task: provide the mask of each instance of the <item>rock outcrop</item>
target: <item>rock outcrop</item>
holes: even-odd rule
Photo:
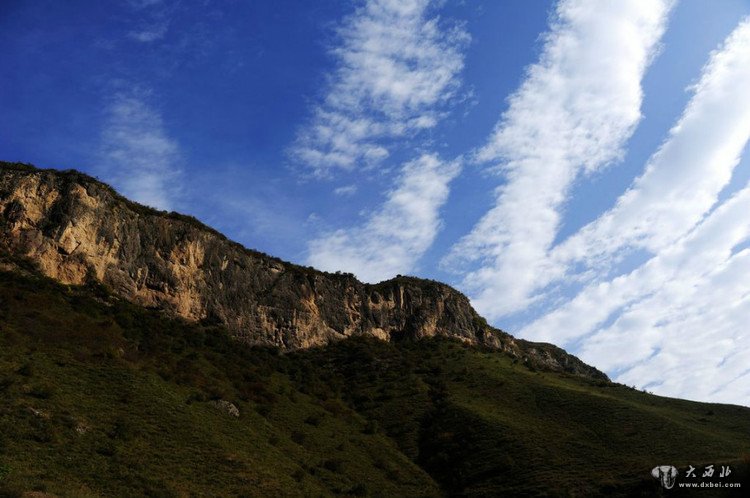
[[[220,410],[233,417],[238,418],[240,417],[240,413],[238,408],[232,403],[225,400],[215,400],[210,402],[216,409]]]
[[[83,284],[93,279],[107,286],[114,294],[143,306],[157,308],[187,319],[220,322],[239,340],[289,349],[313,347],[357,334],[368,334],[387,340],[446,335],[468,343],[501,349],[536,367],[605,379],[605,375],[555,346],[518,340],[488,325],[473,309],[466,297],[446,284],[404,276],[372,285],[362,283],[349,274],[331,274],[296,265],[240,246],[191,217],[153,210],[125,199],[108,186],[77,171],[41,170],[19,163],[0,163],[0,249],[31,260],[44,274],[66,284]]]

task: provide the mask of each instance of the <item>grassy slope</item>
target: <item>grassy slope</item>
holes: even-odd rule
[[[68,291],[44,279],[27,279],[8,274],[0,274],[0,462],[5,477],[0,484],[11,490],[39,489],[66,496],[176,496],[192,494],[202,496],[327,496],[335,493],[364,494],[375,490],[387,495],[434,495],[438,492],[433,481],[399,451],[393,442],[382,434],[367,434],[366,420],[341,404],[325,403],[299,391],[285,371],[288,361],[272,352],[239,347],[218,330],[172,321],[120,301],[105,307],[77,290]],[[240,407],[241,415],[237,420],[206,402],[211,398],[229,399]]]
[[[407,496],[529,494],[657,493],[658,487],[647,473],[652,466],[732,462],[736,477],[745,472],[739,460],[750,451],[750,410],[736,406],[703,404],[652,396],[621,386],[530,370],[503,355],[441,340],[394,345],[367,339],[348,340],[324,348],[281,355],[272,350],[249,348],[231,341],[220,328],[209,324],[189,325],[108,297],[101,288],[71,289],[38,277],[0,273],[0,496],[36,489],[64,496]],[[212,399],[227,399],[238,406],[242,415],[235,419],[208,403]]]
[[[505,356],[442,340],[394,347],[386,344],[355,345],[342,343],[314,352],[296,353],[321,369],[330,371],[331,378],[348,378],[344,396],[361,414],[379,420],[385,432],[393,436],[403,448],[413,449],[412,441],[418,440],[417,461],[450,493],[478,496],[497,496],[503,494],[578,495],[657,493],[660,488],[647,472],[654,466],[668,464],[681,467],[727,463],[747,480],[747,461],[750,454],[750,408],[729,405],[699,403],[650,395],[618,384],[599,382],[551,373],[531,371]],[[416,396],[407,386],[414,375],[427,384],[427,391]],[[415,420],[423,421],[416,435],[412,430]]]

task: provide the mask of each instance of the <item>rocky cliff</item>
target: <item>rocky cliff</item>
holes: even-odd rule
[[[149,209],[121,197],[111,187],[76,171],[40,170],[24,164],[0,162],[0,250],[32,261],[45,274],[63,283],[81,285],[92,279],[105,285],[116,295],[148,307],[155,307],[189,320],[221,321],[237,339],[253,343],[275,345],[285,349],[308,348],[357,334],[368,334],[387,340],[445,335],[465,342],[500,349],[536,367],[606,379],[604,374],[552,345],[522,341],[491,327],[474,311],[466,297],[449,286],[437,282],[401,276],[375,285],[363,284],[348,274],[331,274],[295,265],[240,246],[191,217]]]

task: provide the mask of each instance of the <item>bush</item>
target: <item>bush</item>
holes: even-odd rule
[[[343,461],[336,459],[329,459],[323,462],[322,467],[332,472],[336,473],[340,473],[342,469],[343,465]]]
[[[27,377],[29,377],[33,375],[31,364],[27,362],[19,368],[16,372],[20,375]]]
[[[320,425],[322,417],[318,414],[315,414],[308,416],[304,421],[306,424],[311,425],[316,427]]]
[[[23,494],[20,490],[7,488],[4,487],[0,487],[0,498],[22,498]]]
[[[363,483],[359,483],[351,488],[348,492],[349,495],[354,496],[367,496],[368,492],[367,488]]]
[[[4,378],[0,378],[0,392],[2,392],[6,390],[14,383],[14,379],[11,377],[2,377]]]
[[[339,416],[344,414],[347,412],[347,408],[338,400],[334,399],[329,399],[321,402],[321,406],[330,413],[335,416]]]
[[[110,457],[115,455],[116,449],[114,445],[110,442],[104,442],[98,446],[95,451],[100,455]]]
[[[53,442],[54,438],[54,434],[48,426],[44,425],[39,427],[31,433],[31,439],[39,443],[46,444]]]
[[[267,419],[271,412],[271,407],[267,405],[263,404],[259,404],[255,406],[255,410],[257,413]]]
[[[305,434],[299,431],[293,431],[291,435],[291,440],[295,443],[299,445],[303,444],[305,440]]]
[[[54,390],[51,386],[45,384],[39,385],[32,386],[28,394],[39,399],[48,399],[52,397]]]
[[[370,435],[376,434],[378,431],[378,424],[376,420],[368,420],[365,426],[364,433]]]
[[[9,465],[5,464],[0,464],[0,481],[4,480],[10,473],[11,470]]]
[[[132,439],[135,434],[135,430],[132,425],[129,421],[123,418],[119,418],[115,423],[113,428],[109,431],[108,436],[113,439],[124,441],[128,441]]]

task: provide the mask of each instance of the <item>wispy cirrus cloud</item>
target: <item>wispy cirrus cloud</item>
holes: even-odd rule
[[[147,102],[148,96],[142,92],[118,92],[110,99],[105,111],[106,116],[101,136],[98,171],[107,181],[112,183],[124,195],[139,202],[156,208],[168,210],[172,208],[179,190],[177,181],[181,175],[180,160],[180,149],[178,143],[167,135],[160,113]]]
[[[584,360],[591,361],[610,372],[618,370],[617,380],[657,390],[661,394],[699,399],[750,403],[750,392],[747,385],[735,385],[730,392],[725,389],[736,377],[748,374],[748,363],[735,364],[737,358],[748,358],[750,351],[745,335],[747,314],[750,310],[750,285],[741,270],[748,267],[750,249],[735,252],[735,248],[750,238],[750,187],[746,187],[720,206],[687,235],[633,271],[610,280],[593,282],[566,304],[533,322],[520,332],[522,336],[540,339],[553,337],[564,344],[585,336],[580,353]],[[728,362],[734,363],[732,370],[718,367]]]
[[[127,36],[132,39],[140,42],[147,43],[153,42],[162,39],[166,34],[169,25],[168,21],[160,21],[140,26],[138,29],[127,32]]]
[[[461,285],[473,295],[473,303],[491,319],[516,312],[529,305],[539,278],[551,276],[559,269],[549,263],[547,254],[560,225],[560,212],[572,183],[578,176],[601,168],[621,157],[623,146],[639,121],[642,98],[641,79],[656,53],[672,1],[601,2],[594,0],[564,0],[557,4],[539,61],[530,67],[521,86],[509,99],[509,105],[488,142],[477,154],[478,161],[493,163],[492,170],[502,178],[494,205],[462,240],[454,246],[443,262],[443,268],[466,272]]]
[[[127,0],[127,2],[132,8],[140,10],[141,9],[161,4],[163,0]]]
[[[465,48],[470,38],[460,25],[447,23],[431,12],[437,2],[429,0],[368,0],[344,21],[338,32],[339,46],[332,50],[337,66],[332,74],[325,98],[314,108],[312,118],[300,131],[291,151],[292,156],[318,176],[327,176],[338,170],[365,169],[384,162],[402,138],[414,138],[421,131],[434,127],[447,112],[447,104],[455,98],[459,88]],[[441,226],[440,209],[447,199],[451,180],[460,172],[460,161],[446,162],[434,154],[423,153],[418,158],[403,165],[384,201],[362,224],[323,234],[310,242],[308,263],[324,269],[351,271],[363,280],[376,281],[411,271],[433,241]],[[350,184],[333,190],[336,196],[350,196],[357,192],[358,184]]]
[[[750,403],[749,370],[750,347],[745,336],[745,322],[750,309],[750,290],[745,273],[750,265],[750,251],[745,247],[750,240],[750,184],[720,203],[722,189],[726,189],[750,137],[750,97],[745,90],[750,84],[750,18],[743,20],[720,48],[712,53],[684,113],[660,149],[649,159],[644,172],[608,211],[552,251],[553,264],[566,268],[568,279],[587,273],[588,284],[573,298],[536,319],[521,330],[523,337],[555,341],[567,345],[581,340],[581,356],[611,371],[618,371],[617,379],[665,394],[704,400]],[[650,259],[630,272],[619,274],[610,267],[625,253],[635,250],[646,251]]]
[[[587,269],[599,270],[609,265],[611,256],[619,250],[644,248],[655,254],[665,251],[700,222],[702,217],[716,202],[720,191],[728,182],[743,150],[750,138],[750,97],[744,89],[750,83],[750,20],[744,20],[727,39],[721,50],[714,52],[695,88],[695,92],[678,123],[670,132],[670,136],[649,161],[644,172],[620,198],[612,209],[556,247],[552,254],[557,258],[557,265],[583,258]],[[541,317],[524,329],[524,334],[529,337],[567,340],[588,333],[621,305],[610,309],[600,303],[620,303],[614,299],[604,299],[610,292],[610,285],[620,281],[600,282],[604,276],[595,271],[598,277],[587,292],[583,292],[569,304]],[[581,315],[580,310],[567,312],[571,306],[596,306],[596,312]],[[639,297],[637,292],[628,299]],[[589,304],[587,296],[594,296]]]
[[[342,186],[334,189],[334,194],[338,196],[348,196],[353,195],[357,192],[358,188],[354,183],[349,185]]]
[[[163,39],[168,31],[174,7],[173,5],[165,5],[163,0],[128,0],[128,4],[138,17],[134,23],[134,29],[127,32],[127,37],[133,40],[143,43],[151,43]]]
[[[717,201],[720,193],[730,181],[750,134],[750,93],[746,89],[750,81],[750,29],[745,20],[728,38],[721,48],[713,53],[697,84],[692,87],[694,94],[678,122],[670,132],[668,138],[646,164],[645,171],[617,201],[616,205],[556,248],[553,254],[554,259],[567,263],[585,260],[590,264],[611,258],[620,250],[644,249],[654,253],[667,246],[694,226]]]
[[[445,162],[433,154],[425,154],[415,160],[408,162],[402,167],[401,174],[395,183],[397,187],[389,192],[383,205],[360,226],[348,229],[341,229],[309,242],[309,264],[322,269],[331,271],[340,270],[351,271],[361,279],[370,282],[377,282],[411,270],[424,252],[432,243],[441,226],[439,211],[448,198],[449,184],[460,172],[459,161]]]
[[[379,163],[389,155],[389,146],[385,140],[408,136],[436,125],[441,113],[441,106],[455,96],[460,83],[459,75],[463,67],[463,49],[470,37],[459,25],[447,26],[436,16],[430,16],[431,0],[369,0],[345,20],[338,32],[340,45],[332,50],[337,66],[331,77],[326,96],[313,110],[310,122],[299,131],[298,136],[290,151],[293,158],[310,169],[318,176],[324,176],[339,168],[347,170]]]

